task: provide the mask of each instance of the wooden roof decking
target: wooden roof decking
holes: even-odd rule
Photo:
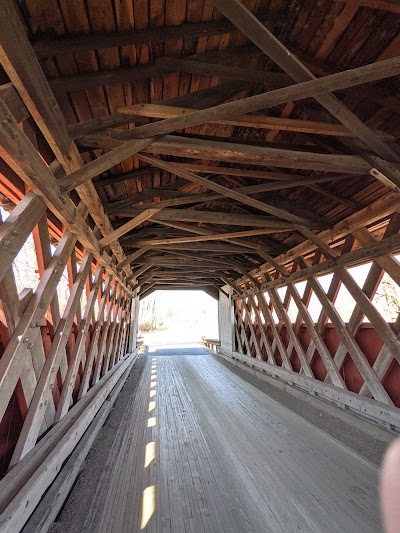
[[[133,260],[132,269],[125,272],[129,281],[143,266],[155,260],[148,270],[137,274],[139,281],[154,272],[157,280],[175,268],[183,284],[181,270],[190,257],[221,264],[221,271],[208,271],[200,281],[208,286],[221,286],[220,274],[232,280],[264,263],[267,257],[282,257],[288,267],[291,249],[309,240],[298,224],[305,225],[316,233],[329,229],[366,208],[397,187],[397,168],[390,169],[395,185],[368,172],[377,165],[376,155],[396,165],[397,141],[400,136],[398,86],[398,76],[385,75],[384,79],[335,91],[340,101],[376,134],[364,133],[364,143],[357,140],[357,134],[336,119],[313,98],[291,99],[247,114],[238,112],[224,118],[188,127],[183,124],[146,147],[143,141],[141,154],[120,158],[118,164],[95,167],[93,183],[113,227],[99,242],[105,246],[112,242],[115,264],[144,246],[151,248]],[[26,31],[85,164],[92,162],[143,130],[144,137],[147,125],[199,109],[206,109],[227,102],[241,102],[244,98],[310,79],[281,65],[282,70],[255,45],[256,40],[246,37],[246,16],[240,31],[225,12],[227,2],[195,1],[132,0],[123,2],[108,0],[34,2],[27,0],[19,5]],[[400,7],[396,2],[375,0],[320,1],[254,0],[243,3],[317,78],[400,56]],[[269,231],[264,235],[225,236],[219,240],[196,242],[200,236],[216,235],[260,229],[260,224]],[[122,226],[145,209],[162,209],[128,230]],[[38,133],[38,148],[48,164],[55,158],[46,140]],[[390,214],[382,210],[371,229],[379,237],[386,222],[378,220]],[[144,162],[150,157],[162,158],[164,168]],[[339,250],[343,243],[342,233],[329,242]],[[175,243],[155,245],[154,239],[181,239]],[[181,171],[195,173],[203,180],[189,179]],[[62,182],[68,191],[76,187],[66,177]],[[119,235],[124,255],[114,246]],[[250,21],[247,29],[251,37],[255,31]],[[11,177],[10,168],[4,167],[4,176]],[[2,72],[0,78],[7,84],[7,74]],[[197,283],[193,274],[187,283]],[[210,181],[210,191],[203,179]]]

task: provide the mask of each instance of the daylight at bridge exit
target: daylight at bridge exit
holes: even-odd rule
[[[400,2],[393,0],[0,0],[0,533],[400,533]]]

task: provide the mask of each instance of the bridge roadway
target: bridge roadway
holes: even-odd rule
[[[281,404],[232,371],[216,357],[202,348],[192,349],[153,349],[148,353],[143,372],[116,434],[111,457],[104,469],[108,472],[107,481],[93,496],[93,501],[102,493],[101,508],[85,517],[83,530],[104,533],[163,532],[292,533],[376,533],[382,531],[379,515],[377,467]]]

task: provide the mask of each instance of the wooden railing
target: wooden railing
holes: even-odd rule
[[[349,411],[356,415],[366,419],[384,427],[390,429],[400,432],[400,410],[397,408],[369,398],[363,397],[356,393],[323,383],[317,380],[298,373],[243,354],[238,352],[233,352],[219,348],[215,351],[219,356],[233,364],[250,372],[257,375],[261,379],[272,382],[275,386],[279,382],[285,385],[286,391],[288,386],[297,388],[303,391]]]
[[[210,339],[203,337],[202,340],[203,345],[208,349],[212,351],[217,352],[217,350],[220,345],[220,341],[216,339]]]

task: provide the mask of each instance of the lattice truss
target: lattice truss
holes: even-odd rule
[[[235,299],[235,330],[237,351],[299,373],[377,400],[388,405],[400,405],[398,382],[400,374],[400,313],[393,324],[388,323],[372,302],[384,274],[388,274],[395,283],[400,284],[400,263],[390,254],[381,255],[386,245],[399,239],[400,215],[395,213],[386,221],[381,240],[377,240],[367,228],[359,227],[331,246],[318,241],[315,237],[310,242],[320,246],[314,251],[308,251],[303,247],[305,253],[297,256],[292,262],[290,270],[271,258],[270,264],[274,266],[270,270],[252,272],[251,280],[243,283],[241,295]],[[346,288],[355,306],[348,321],[344,322],[335,305],[341,286]],[[375,258],[364,282],[361,287],[348,270],[348,266],[358,264],[365,257]],[[308,308],[313,295],[320,303],[320,313],[315,323]],[[316,275],[333,272],[328,288],[323,288]],[[299,294],[296,283],[306,280],[303,295]],[[283,297],[278,293],[281,287],[285,289]]]
[[[38,438],[65,415],[72,404],[79,400],[105,376],[113,371],[127,351],[130,327],[132,302],[131,294],[88,252],[78,244],[76,235],[66,230],[61,236],[54,223],[48,224],[45,204],[31,192],[21,198],[11,215],[0,226],[0,248],[2,252],[0,267],[0,406],[2,457],[2,469],[19,461],[36,443]],[[36,259],[40,280],[36,290],[26,289],[18,293],[12,262],[32,233],[35,253],[32,262]],[[65,268],[68,273],[68,293],[61,310],[58,291]],[[51,241],[56,244],[55,252],[51,253]]]

